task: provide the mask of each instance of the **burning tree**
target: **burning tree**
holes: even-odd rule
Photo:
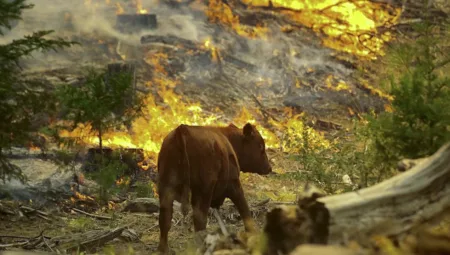
[[[38,113],[47,111],[51,109],[52,105],[51,95],[43,87],[42,83],[22,81],[19,76],[20,70],[19,61],[24,57],[29,56],[34,52],[40,50],[46,51],[69,46],[74,43],[60,39],[45,39],[43,38],[54,31],[39,31],[20,39],[14,40],[11,43],[0,45],[0,178],[4,181],[13,177],[17,177],[24,182],[24,179],[19,168],[10,163],[5,157],[4,151],[12,146],[21,144],[31,140],[33,131],[37,128],[31,124],[34,116]],[[0,36],[4,36],[7,30],[12,28],[11,23],[21,19],[22,10],[33,8],[32,4],[25,4],[25,0],[0,0]]]

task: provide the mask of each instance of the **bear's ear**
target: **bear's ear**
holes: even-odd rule
[[[254,126],[249,123],[247,123],[243,128],[243,132],[244,136],[249,137],[253,135],[254,133],[254,128],[255,130]]]
[[[239,128],[237,126],[232,123],[230,123],[228,127],[237,128]]]

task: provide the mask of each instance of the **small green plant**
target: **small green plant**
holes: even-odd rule
[[[91,228],[95,223],[93,219],[92,218],[84,217],[82,217],[84,216],[73,219],[72,219],[68,222],[68,226],[73,229],[77,231],[83,232]]]
[[[310,147],[310,141],[309,134],[305,129],[301,137],[301,141],[296,143],[301,143],[302,147],[297,154],[290,156],[295,160],[300,161],[303,165],[303,171],[286,174],[282,178],[293,178],[301,181],[313,183],[326,192],[330,194],[338,192],[344,192],[354,190],[357,186],[366,187],[374,184],[391,175],[387,169],[386,164],[380,162],[376,155],[373,141],[370,139],[371,135],[370,130],[366,125],[359,121],[355,121],[353,130],[350,136],[344,131],[338,132],[333,140],[328,147],[324,148]],[[349,176],[352,184],[342,182],[344,174]]]
[[[149,182],[142,182],[138,181],[135,185],[136,185],[136,190],[138,198],[139,197],[154,197],[153,187],[153,183]]]
[[[450,140],[450,77],[447,72],[450,61],[450,52],[446,48],[450,39],[450,23],[443,26],[431,23],[430,18],[425,10],[425,18],[423,22],[417,24],[414,28],[416,35],[413,40],[397,44],[390,52],[390,61],[393,69],[401,70],[401,74],[391,76],[389,82],[391,93],[394,98],[392,105],[392,111],[382,113],[377,116],[368,116],[370,129],[375,143],[380,162],[388,162],[392,164],[402,158],[419,158],[427,156],[437,151],[442,145]]]
[[[96,170],[86,175],[89,178],[95,181],[99,186],[98,195],[98,199],[102,202],[107,203],[112,195],[116,194],[121,191],[121,187],[117,185],[117,179],[124,175],[124,174],[128,168],[128,166],[119,160],[117,156],[110,159],[108,159],[102,155],[96,155],[96,158],[93,164],[96,164]]]
[[[103,146],[103,134],[109,130],[115,128],[119,128],[125,125],[129,125],[134,118],[138,116],[142,103],[141,99],[136,95],[132,97],[133,99],[128,101],[129,95],[134,93],[132,85],[132,76],[127,73],[119,73],[107,76],[105,73],[97,71],[88,67],[85,84],[78,87],[70,85],[61,86],[57,94],[61,105],[66,114],[64,115],[65,119],[71,121],[74,128],[79,124],[84,124],[89,123],[91,127],[91,131],[96,133],[99,143],[100,150]]]

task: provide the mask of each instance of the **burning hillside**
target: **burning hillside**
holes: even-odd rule
[[[356,112],[372,109],[380,112],[387,102],[382,94],[372,95],[376,92],[365,82],[351,78],[357,58],[374,58],[383,54],[382,45],[392,37],[388,32],[379,32],[381,26],[383,31],[398,20],[400,10],[389,5],[367,1],[226,1],[212,0],[205,3],[200,1],[151,3],[138,1],[85,1],[70,12],[73,29],[60,29],[58,33],[80,41],[83,47],[68,51],[66,58],[72,61],[93,61],[97,64],[118,61],[131,61],[136,65],[138,90],[146,93],[144,114],[132,124],[131,129],[116,130],[106,134],[104,145],[113,147],[142,148],[153,157],[159,150],[163,137],[180,123],[196,125],[226,125],[229,121],[241,126],[247,122],[259,124],[269,147],[291,151],[300,149],[299,138],[306,127],[316,147],[327,146],[328,142],[321,133],[312,128],[330,120],[329,111],[333,110],[338,117],[330,118],[343,123]],[[97,143],[97,137],[89,132],[91,126],[87,123],[71,131],[62,131],[61,136],[81,137],[85,143],[92,145]],[[124,14],[129,15],[127,19],[135,19],[129,28],[121,27],[120,31],[114,29],[123,22]],[[308,126],[301,118],[305,111],[313,120]],[[142,21],[140,17],[157,16],[151,21]],[[138,24],[144,27],[139,32],[132,29]],[[92,26],[96,21],[100,26]]]

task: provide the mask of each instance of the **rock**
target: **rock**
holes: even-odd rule
[[[121,211],[126,212],[132,212],[151,213],[149,214],[154,213],[159,211],[159,203],[157,199],[153,198],[137,198],[137,199],[130,201],[128,201],[126,207]]]
[[[125,229],[121,234],[120,238],[123,240],[127,242],[135,242],[139,241],[140,237],[136,232],[135,230],[131,229]]]

